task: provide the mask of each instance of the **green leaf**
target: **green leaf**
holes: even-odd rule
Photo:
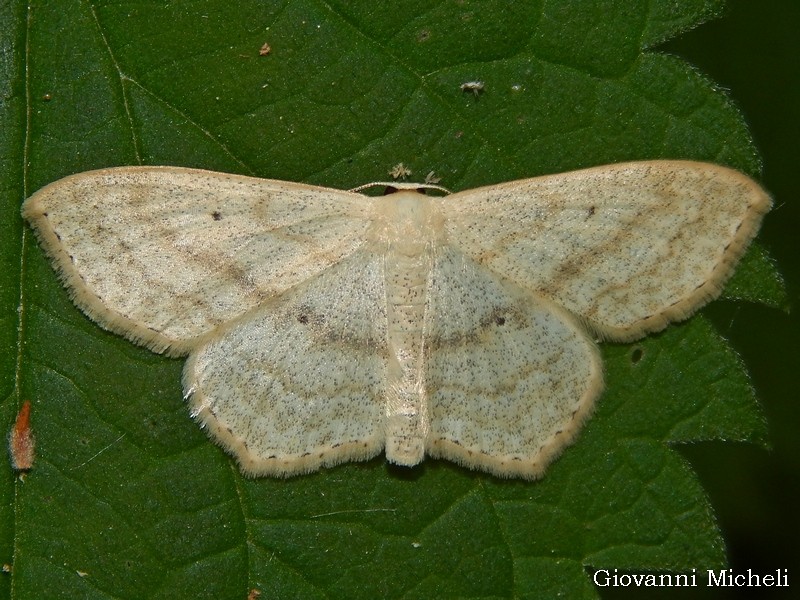
[[[38,188],[69,173],[124,164],[167,164],[207,168],[347,188],[386,177],[392,166],[402,161],[421,179],[432,170],[451,190],[629,159],[684,158],[719,162],[757,176],[759,162],[742,117],[720,90],[682,61],[647,49],[719,12],[719,0],[578,0],[558,2],[394,2],[390,8],[375,2],[78,2],[52,4],[13,1],[0,8],[2,188],[0,318],[2,418],[9,426],[22,399],[32,400],[37,462],[23,483],[4,466],[0,561],[14,569],[0,581],[4,597],[244,598],[255,587],[265,598],[598,597],[586,569],[677,570],[723,566],[723,543],[698,480],[673,445],[708,439],[765,442],[765,426],[740,360],[701,316],[632,345],[604,345],[608,387],[586,429],[540,482],[503,481],[431,459],[411,471],[385,464],[382,458],[288,480],[244,480],[233,462],[188,418],[180,383],[182,361],[162,358],[99,329],[73,306],[19,215],[20,201]],[[736,275],[728,296],[785,305],[780,277],[758,248],[746,257],[746,276]],[[476,96],[459,88],[468,80],[484,81],[484,92]],[[258,55],[266,41],[271,54]]]

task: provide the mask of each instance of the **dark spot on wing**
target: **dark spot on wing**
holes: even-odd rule
[[[220,212],[218,211],[214,211],[211,215],[214,220],[217,221],[221,220],[222,218],[222,216]]]

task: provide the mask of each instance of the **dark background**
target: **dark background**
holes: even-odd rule
[[[761,574],[788,568],[790,588],[705,589],[705,574],[697,573],[698,589],[664,589],[650,595],[649,590],[602,590],[603,598],[634,598],[647,592],[649,598],[800,598],[800,550],[798,546],[800,499],[800,351],[800,318],[797,311],[800,288],[800,264],[797,241],[800,237],[800,18],[800,3],[796,0],[730,0],[724,15],[656,49],[682,56],[727,90],[743,113],[763,159],[762,183],[772,194],[776,205],[766,219],[759,238],[777,261],[786,282],[792,312],[786,313],[760,306],[718,302],[706,311],[745,361],[769,423],[771,447],[769,451],[748,444],[706,443],[680,447],[680,451],[690,460],[710,498],[727,545],[730,567],[741,573],[749,568]]]

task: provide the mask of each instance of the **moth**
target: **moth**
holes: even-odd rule
[[[603,389],[603,368],[595,339],[629,342],[689,316],[719,294],[771,205],[770,197],[746,175],[721,166],[684,160],[623,163],[487,186],[443,196],[421,194],[437,185],[390,183],[397,192],[381,197],[302,184],[175,167],[121,167],[76,174],[48,185],[29,198],[21,209],[76,304],[99,325],[159,353],[187,357],[182,380],[193,417],[234,457],[247,476],[292,476],[349,461],[370,459],[384,450],[390,462],[413,467],[429,455],[504,477],[536,478],[577,434]]]

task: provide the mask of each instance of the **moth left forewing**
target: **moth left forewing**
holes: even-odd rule
[[[22,210],[77,305],[90,317],[104,327],[155,350],[182,355],[216,327],[256,307],[269,298],[313,276],[346,257],[362,245],[371,222],[370,211],[372,200],[357,194],[293,183],[176,167],[123,167],[81,173],[59,180],[38,191],[25,202]]]
[[[685,318],[709,300],[717,296],[772,204],[767,194],[753,181],[737,171],[709,164],[684,161],[649,161],[612,165],[469,190],[438,200],[447,219],[448,239],[477,262],[579,316],[604,338],[627,342],[664,327],[668,322]]]

